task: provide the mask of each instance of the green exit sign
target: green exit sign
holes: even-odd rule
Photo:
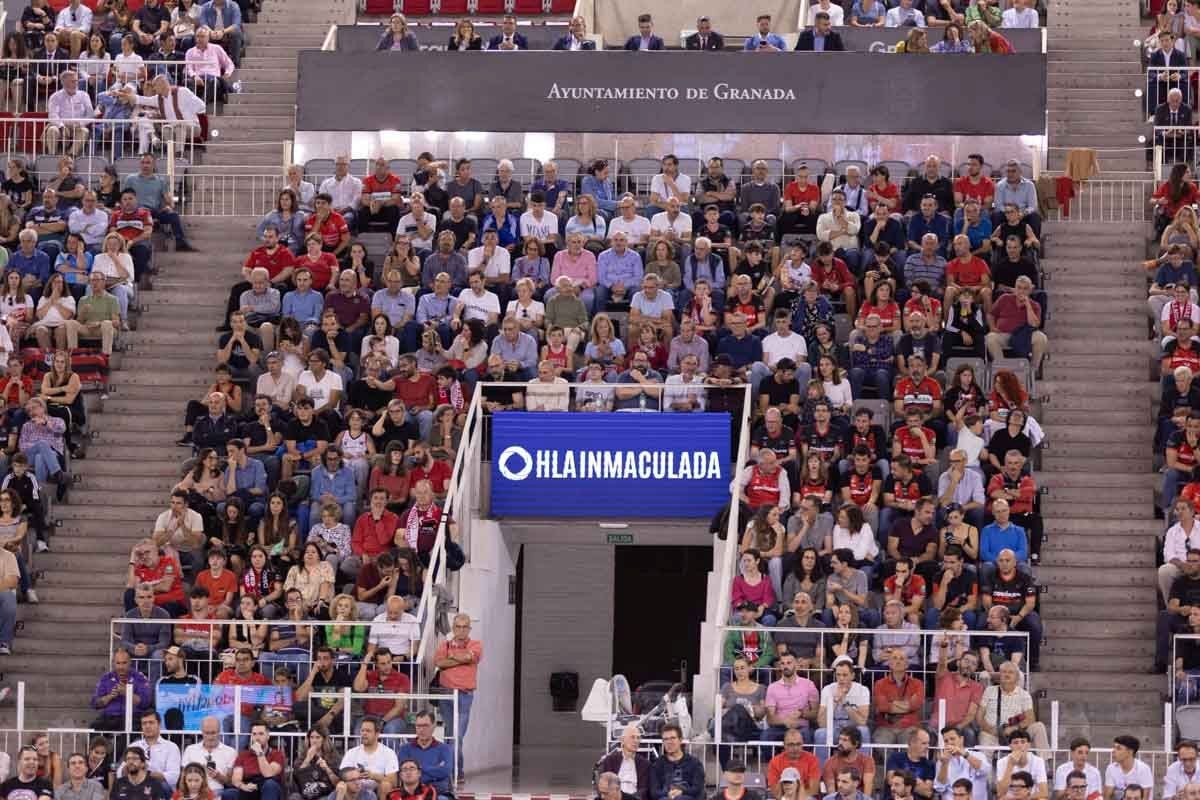
[[[635,535],[627,533],[608,533],[606,536],[606,543],[612,545],[626,545],[633,544]]]

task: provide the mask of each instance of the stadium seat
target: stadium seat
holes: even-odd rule
[[[34,166],[39,182],[43,183],[53,178],[57,173],[60,155],[41,155],[36,158]]]
[[[941,162],[939,171],[941,176],[951,180],[954,180],[954,171],[951,165],[947,161],[943,160]]]
[[[652,158],[637,158],[630,161],[625,165],[626,185],[628,191],[640,196],[648,195],[652,178],[661,171],[661,160]]]
[[[1030,397],[1035,396],[1035,377],[1029,360],[1022,358],[1006,358],[992,361],[988,384],[989,388],[997,372],[1001,370],[1008,370],[1014,373]]]
[[[679,174],[688,176],[694,182],[698,180],[701,174],[701,163],[700,159],[694,158],[679,158],[678,161]]]
[[[892,420],[892,407],[890,402],[885,399],[875,399],[861,398],[853,401],[851,415],[860,408],[867,408],[871,410],[874,416],[874,422],[882,427],[885,431],[889,430]]]
[[[579,178],[581,175],[583,166],[579,160],[571,158],[555,158],[554,161],[558,168],[558,172],[560,179],[567,181],[577,188]]]
[[[471,159],[472,169],[472,176],[486,187],[495,179],[498,159],[490,158],[481,158],[477,159]],[[453,180],[452,174],[447,180]]]
[[[793,160],[791,167],[791,174],[794,175],[796,171],[801,164],[807,165],[810,176],[814,181],[818,181],[821,177],[828,169],[828,164],[826,160],[818,158],[798,158]]]
[[[316,185],[326,178],[332,175],[334,171],[334,160],[330,158],[310,159],[304,166],[305,176]]]
[[[888,169],[890,180],[903,190],[904,184],[913,172],[913,168],[908,162],[892,160],[879,162],[879,166],[884,166]]]
[[[370,174],[373,169],[372,159],[357,158],[350,161],[350,174],[358,178],[362,178]]]
[[[505,0],[477,0],[477,5],[475,13],[486,15],[496,15],[505,13],[506,9],[506,5]]]
[[[1019,165],[1022,176],[1028,179],[1032,180],[1034,176],[1033,168],[1031,164],[1024,162],[1020,162]]]
[[[985,392],[990,390],[991,375],[986,362],[981,358],[958,357],[951,357],[945,363],[944,368],[947,378],[947,384],[951,384],[955,372],[960,366],[967,365],[973,369],[976,381]]]
[[[76,159],[75,170],[76,174],[84,177],[89,183],[94,182],[108,164],[108,159],[101,157],[96,157],[82,156]]]
[[[514,177],[522,183],[526,188],[541,175],[541,164],[537,159],[525,158],[512,158]]]
[[[569,14],[573,13],[575,6],[575,0],[550,0],[550,14]]]
[[[853,327],[853,324],[846,313],[839,313],[834,315],[835,331],[835,340],[838,342],[846,342]]]
[[[868,172],[868,165],[866,161],[849,159],[851,160],[841,160],[835,163],[833,167],[834,174],[839,178],[843,178],[846,174],[847,169],[852,166],[858,167],[860,176],[865,179]],[[810,166],[810,174],[813,173]]]
[[[140,167],[140,158],[133,156],[118,159],[113,163],[119,177],[122,181],[126,176],[137,173]]]
[[[520,15],[534,15],[548,13],[543,0],[517,0],[514,4],[513,13]]]
[[[736,183],[740,183],[743,176],[746,171],[746,162],[738,158],[723,158],[725,174],[729,177]]]
[[[417,164],[415,160],[411,159],[393,159],[389,161],[389,169],[407,184],[411,181],[412,175],[417,171]]]
[[[400,0],[400,11],[409,16],[422,16],[432,14],[432,4],[431,0]]]

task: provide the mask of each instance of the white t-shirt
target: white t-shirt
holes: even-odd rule
[[[1104,775],[1104,785],[1115,789],[1111,800],[1122,800],[1125,787],[1132,782],[1143,786],[1144,800],[1153,800],[1154,788],[1154,779],[1150,767],[1144,762],[1135,758],[1130,772],[1124,772],[1120,765],[1115,762],[1111,762],[1106,769]]]
[[[1030,751],[1027,755],[1028,763],[1023,767],[1014,767],[1014,771],[1025,771],[1030,773],[1034,781],[1038,785],[1048,782],[1045,760]],[[996,773],[997,777],[1005,774],[1011,755],[1007,755],[999,759],[996,766]]]
[[[683,174],[675,175],[674,182],[675,186],[679,193],[679,198],[682,202],[687,203],[690,192],[691,181],[689,176]],[[665,201],[670,195],[667,189],[663,174],[659,173],[652,178],[650,189],[651,194],[658,194]]]
[[[397,234],[408,233],[413,249],[433,249],[433,238],[436,233],[437,219],[431,212],[425,212],[421,223],[430,229],[430,236],[426,238],[418,238],[417,234],[418,222],[411,212],[400,218],[397,229]]]
[[[842,7],[836,4],[831,2],[828,9],[822,8],[819,3],[814,3],[809,7],[808,24],[810,27],[815,25],[815,16],[818,11],[825,11],[829,14],[831,26],[840,27],[844,25],[844,11]]]
[[[127,286],[134,275],[134,269],[131,256],[127,253],[118,253],[116,261],[107,253],[101,253],[96,256],[93,261],[92,271],[100,273],[115,280],[125,280]],[[121,275],[117,268],[117,261],[126,271],[128,277]]]
[[[522,214],[519,220],[519,229],[522,239],[532,236],[540,240],[545,240],[558,235],[558,217],[550,210],[544,210],[540,220],[535,217],[532,211],[527,211]]]
[[[764,360],[767,365],[773,367],[782,358],[790,358],[798,364],[805,361],[807,356],[807,345],[804,337],[793,332],[785,338],[777,333],[773,333],[762,339],[762,347]]]
[[[211,758],[217,771],[227,776],[230,774],[238,752],[230,746],[220,742],[214,750],[206,750],[202,742],[196,742],[186,748],[183,752],[181,761],[184,765],[193,763],[204,764]],[[219,792],[224,788],[221,783],[209,777],[208,782],[211,791]]]
[[[117,80],[122,83],[135,82],[144,66],[144,60],[142,56],[136,53],[127,55],[123,53],[119,53],[113,59],[116,76]]]
[[[508,304],[505,313],[506,316],[512,316],[518,319],[530,319],[535,320],[539,318],[544,318],[545,312],[544,303],[532,299],[527,306],[521,306],[517,300],[511,300]]]
[[[669,218],[668,212],[664,211],[658,213],[653,216],[650,222],[651,229],[657,231],[666,231],[670,229],[674,230],[675,234],[681,237],[690,235],[692,228],[692,221],[690,216],[682,211],[677,214],[673,223]]]
[[[411,648],[411,643],[419,641],[421,637],[420,624],[414,615],[405,612],[399,621],[389,621],[385,612],[375,617],[369,631],[369,643],[378,647],[387,647],[399,661],[407,661]]]
[[[1038,28],[1040,20],[1036,10],[1029,8],[1019,10],[1015,8],[1009,8],[1002,13],[1002,23],[1001,27],[1007,29],[1034,28]]]
[[[362,745],[349,749],[341,760],[340,769],[360,766],[371,772],[388,775],[393,775],[399,771],[399,766],[395,751],[379,741],[376,745],[375,753],[368,753]]]
[[[183,544],[182,539],[175,541],[175,534],[179,529],[178,525],[173,525],[173,515],[170,509],[160,513],[156,519],[154,530],[154,534],[169,532],[173,533],[169,543],[177,547]],[[190,531],[201,532],[204,528],[203,519],[199,513],[193,509],[187,508],[184,512],[186,526]]]
[[[843,701],[844,705],[849,707],[864,708],[870,705],[870,692],[864,685],[856,681],[851,684]],[[835,708],[834,713],[835,726],[842,724],[850,724],[841,721],[849,718],[845,711],[836,707],[834,693],[837,687],[836,683],[832,683],[823,687],[820,694],[820,706],[826,709],[826,715],[831,707]],[[827,717],[823,717],[816,724],[823,728],[827,721]]]
[[[959,429],[956,448],[962,450],[966,455],[966,467],[978,467],[980,454],[985,445],[984,440],[965,427]]]
[[[1101,774],[1096,767],[1089,763],[1081,770],[1087,778],[1087,795],[1091,796],[1095,793],[1101,793],[1103,787]],[[1067,777],[1075,768],[1070,760],[1058,766],[1055,771],[1053,790],[1057,792],[1065,792]]]
[[[478,319],[487,324],[489,314],[495,314],[498,318],[501,311],[498,297],[494,292],[486,291],[481,295],[477,295],[468,287],[462,290],[458,296],[458,302],[463,306],[462,317],[463,322],[473,319]]]
[[[66,321],[60,312],[58,307],[51,307],[47,313],[41,318],[40,323],[47,327],[56,327],[61,325]],[[69,293],[59,300],[58,304],[74,312],[76,307],[74,299]],[[37,307],[39,311],[50,304],[48,296],[43,296],[39,301]]]
[[[619,232],[624,233],[627,237],[630,246],[643,244],[649,236],[651,228],[650,220],[642,216],[636,215],[631,221],[618,216],[608,223],[608,238],[610,242],[613,235]]]
[[[332,370],[327,369],[321,380],[317,381],[310,369],[301,373],[296,384],[305,388],[308,396],[313,402],[315,408],[319,409],[327,403],[330,397],[330,392],[335,391],[342,392],[344,388],[343,380],[339,374]]]
[[[508,275],[511,271],[511,260],[510,255],[506,249],[497,245],[494,249],[490,259],[485,256],[484,246],[481,245],[470,250],[468,254],[468,272],[475,272],[482,268],[484,276],[488,278],[496,278],[502,275]]]

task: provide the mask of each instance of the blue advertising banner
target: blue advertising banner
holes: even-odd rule
[[[168,712],[175,711],[182,715],[181,730],[199,731],[202,719],[208,716],[214,716],[220,719],[232,715],[235,707],[235,687],[230,685],[204,685],[184,684],[172,685],[159,683],[156,690],[156,708],[166,720]],[[290,686],[242,686],[242,704],[256,706],[277,706],[290,710],[292,703],[292,690]],[[173,720],[181,719],[172,713]]]
[[[491,511],[495,516],[634,518],[710,517],[729,499],[731,419],[726,413],[665,414],[528,412],[495,414],[492,418],[492,456]]]

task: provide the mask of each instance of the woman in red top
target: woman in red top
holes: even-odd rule
[[[190,763],[184,769],[179,780],[178,787],[172,796],[172,800],[212,800],[212,795],[208,785],[205,767],[197,763]]]
[[[989,399],[989,410],[992,420],[1003,423],[1007,418],[1008,412],[1014,408],[1019,408],[1024,411],[1028,412],[1028,394],[1021,384],[1015,373],[1009,370],[999,370],[994,377],[992,389]]]
[[[631,348],[630,358],[634,352],[641,350],[646,353],[652,369],[661,373],[665,373],[667,369],[668,353],[658,337],[657,329],[650,325],[644,325],[640,327],[638,342]]]
[[[388,491],[388,509],[397,514],[408,506],[411,479],[405,464],[405,443],[398,441],[392,441],[385,447],[383,465],[374,467],[368,482],[368,491],[372,492],[377,488],[382,488]]]
[[[798,506],[805,497],[812,496],[816,498],[821,505],[823,511],[829,511],[833,496],[833,492],[829,485],[829,473],[828,466],[820,456],[814,453],[808,456],[796,490],[793,497],[793,504]]]
[[[860,308],[855,323],[856,331],[863,331],[867,317],[873,314],[879,316],[882,326],[882,333],[895,336],[901,332],[901,318],[899,306],[894,300],[892,295],[893,289],[890,283],[882,282],[875,285],[867,302]]]
[[[1188,164],[1180,163],[1173,166],[1167,180],[1156,189],[1151,198],[1156,202],[1156,232],[1159,236],[1174,217],[1181,207],[1195,204],[1198,193]]]
[[[890,183],[890,173],[886,165],[878,165],[870,170],[871,183],[867,188],[867,197],[870,208],[874,208],[881,203],[887,206],[890,211],[896,211],[899,205],[899,188],[894,184]]]
[[[297,271],[303,266],[310,270],[312,277],[312,289],[323,292],[328,288],[334,275],[338,273],[338,264],[334,254],[322,251],[322,238],[316,234],[311,234],[305,238],[306,253],[296,258],[295,267]]]

